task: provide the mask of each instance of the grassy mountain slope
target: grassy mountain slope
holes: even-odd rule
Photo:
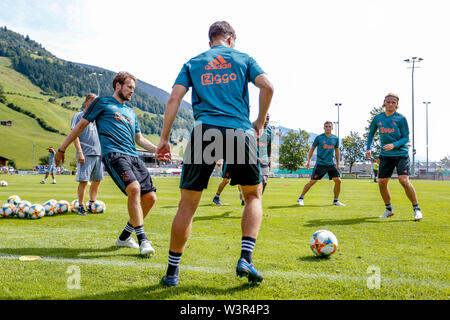
[[[55,103],[48,102],[50,96],[42,94],[42,90],[33,84],[23,75],[12,69],[10,58],[0,57],[0,84],[3,88],[4,94],[8,103],[12,103],[20,108],[31,112],[51,126],[66,134],[70,131],[70,124],[72,117],[77,111],[64,108],[61,103],[70,102],[70,106],[79,109],[82,103],[83,99],[79,97],[64,97],[56,99]],[[0,156],[15,160],[19,169],[31,169],[33,165],[33,141],[35,145],[35,163],[37,166],[40,157],[47,155],[46,146],[59,146],[65,138],[63,135],[47,131],[41,128],[36,120],[20,112],[15,111],[0,103],[0,120],[12,120],[12,127],[0,126]],[[70,168],[70,164],[75,158],[75,149],[71,145],[66,154],[65,168]],[[178,156],[185,143],[181,143],[173,148],[174,156]],[[159,137],[155,135],[144,135],[154,144],[159,143]],[[136,113],[141,115],[147,112],[135,108]],[[155,117],[153,113],[148,113],[150,117]]]

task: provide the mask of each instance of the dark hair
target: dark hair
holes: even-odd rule
[[[84,103],[85,103],[90,100],[93,99],[97,98],[97,95],[92,93],[89,93],[86,97]]]
[[[116,84],[118,83],[122,85],[123,85],[125,81],[129,78],[133,80],[134,80],[135,84],[137,84],[137,80],[136,77],[131,74],[127,72],[118,72],[113,81],[113,89],[116,90]]]
[[[209,40],[212,41],[216,38],[218,37],[222,37],[224,38],[230,35],[234,38],[236,38],[236,34],[235,31],[229,23],[225,21],[217,21],[210,26],[209,31]]]
[[[326,124],[331,124],[333,127],[333,122],[329,121],[327,121],[324,123],[324,127]]]

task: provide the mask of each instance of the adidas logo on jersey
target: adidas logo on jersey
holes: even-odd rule
[[[218,58],[213,59],[213,61],[208,63],[205,67],[206,70],[215,70],[228,69],[232,67],[231,63],[229,63],[221,56],[216,57]]]

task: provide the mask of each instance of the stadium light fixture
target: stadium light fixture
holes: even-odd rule
[[[415,68],[418,68],[415,64],[424,60],[423,58],[413,57],[410,59],[405,59],[404,62],[408,63],[412,63],[412,68],[411,66],[412,72],[412,172],[413,178],[415,175],[415,156],[416,152],[415,145],[415,136],[414,123],[415,125],[414,118],[415,120],[414,113],[414,72]]]

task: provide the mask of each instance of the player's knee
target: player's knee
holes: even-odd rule
[[[140,196],[140,184],[137,182],[133,182],[133,183],[127,186],[126,191],[127,195],[130,197]]]
[[[409,180],[408,176],[399,176],[399,179],[398,177],[400,184],[404,187],[405,187],[409,185]]]
[[[157,200],[157,197],[155,192],[150,192],[146,194],[142,197],[142,201],[147,202],[145,203],[150,203],[154,204]]]

